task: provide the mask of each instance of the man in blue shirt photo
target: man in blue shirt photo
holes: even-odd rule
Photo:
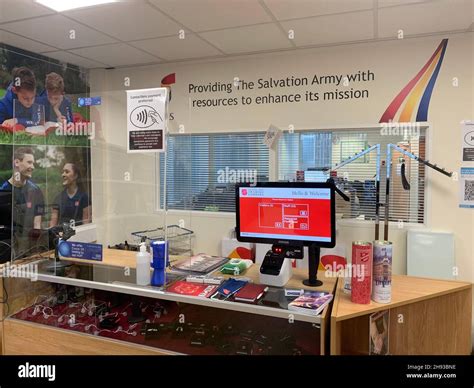
[[[37,99],[37,102],[45,107],[45,122],[53,122],[64,123],[65,120],[66,124],[73,122],[73,113],[70,100],[65,97],[65,90],[63,77],[56,73],[53,72],[46,75],[45,85],[45,89]]]
[[[15,124],[19,124],[25,127],[36,126],[41,124],[44,118],[43,108],[40,104],[35,104],[36,86],[36,80],[33,72],[26,67],[18,67],[13,70],[12,75],[13,79],[8,87],[5,96],[0,101],[0,125],[4,128],[13,132]]]
[[[35,236],[37,231],[41,228],[44,211],[44,198],[41,189],[31,180],[33,172],[35,168],[34,164],[35,162],[33,150],[27,147],[20,147],[14,150],[13,161],[13,173],[10,179],[6,180],[0,187],[0,192],[5,193],[10,193],[9,201],[12,205],[11,213],[9,214],[10,218],[5,220],[0,220],[0,223],[7,226],[11,226],[13,243],[15,250],[15,257],[19,257],[28,252],[32,245],[37,243]],[[7,199],[4,194],[2,198]]]

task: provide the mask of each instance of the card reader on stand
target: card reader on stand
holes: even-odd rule
[[[259,276],[260,283],[272,286],[283,287],[288,282],[292,275],[291,264],[291,259],[303,259],[303,247],[285,246],[274,244],[271,249],[266,254],[260,268],[260,278]]]

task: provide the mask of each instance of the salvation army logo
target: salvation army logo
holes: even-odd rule
[[[474,147],[474,131],[471,131],[466,134],[464,138],[464,141],[467,145],[472,146]]]
[[[152,107],[148,105],[141,105],[132,110],[129,120],[135,127],[145,129],[143,128],[148,128],[154,124],[158,125],[163,122],[163,119],[157,111]]]
[[[68,257],[71,255],[71,247],[69,243],[65,241],[60,241],[58,246],[58,250],[61,256]]]

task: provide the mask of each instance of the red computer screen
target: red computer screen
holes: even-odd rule
[[[268,187],[241,187],[239,191],[239,212],[240,236],[247,238],[282,239],[321,242],[330,242],[332,229],[331,220],[331,192],[329,188]]]

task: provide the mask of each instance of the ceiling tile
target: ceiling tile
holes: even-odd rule
[[[115,42],[115,40],[67,18],[61,15],[54,15],[17,22],[9,23],[2,25],[3,29],[13,32],[26,37],[40,41],[46,44],[54,46],[61,49],[66,49],[111,43]]]
[[[427,2],[432,1],[436,1],[434,0],[378,0],[378,6],[379,8],[386,7],[403,5],[407,5],[415,3]]]
[[[274,23],[260,25],[243,27],[200,33],[201,36],[220,49],[224,52],[228,54],[256,52],[288,48],[292,47],[284,33]]]
[[[222,55],[222,53],[195,35],[186,34],[184,39],[179,39],[178,36],[132,42],[131,44],[161,58],[168,60],[173,60],[191,58],[197,58]]]
[[[150,0],[150,2],[157,6],[163,11],[187,27],[194,31],[201,31],[242,26],[273,21],[257,0],[201,0],[197,1],[181,0]]]
[[[101,62],[111,66],[120,66],[135,65],[149,63],[158,63],[159,59],[149,54],[123,43],[116,44],[94,47],[83,48],[71,50],[71,52],[93,60]]]
[[[123,2],[65,12],[65,15],[96,29],[124,41],[144,39],[170,35],[177,35],[181,27],[176,23],[147,3],[142,1],[131,3]]]
[[[380,9],[378,13],[378,30],[379,37],[396,37],[399,30],[403,30],[405,36],[445,31],[459,30],[468,28],[472,22],[471,17],[471,10],[472,4],[470,0],[443,0],[440,1]]]
[[[281,24],[286,31],[294,30],[294,41],[297,46],[303,46],[350,42],[370,39],[374,39],[374,24],[373,11],[363,11],[350,14],[332,15],[281,22]]]
[[[56,48],[49,46],[43,44],[20,36],[15,34],[10,33],[6,31],[0,30],[0,42],[19,48],[33,52],[38,53],[57,50]]]
[[[8,22],[23,19],[34,17],[54,14],[56,12],[38,4],[32,0],[0,0],[0,23]]]
[[[299,18],[332,14],[338,13],[373,9],[374,0],[290,0],[264,0],[265,3],[277,20],[285,20]]]
[[[57,51],[53,52],[49,52],[43,55],[51,58],[67,63],[76,65],[81,67],[88,68],[101,68],[105,67],[104,64],[98,62],[83,58],[77,55],[68,52],[62,51]]]

